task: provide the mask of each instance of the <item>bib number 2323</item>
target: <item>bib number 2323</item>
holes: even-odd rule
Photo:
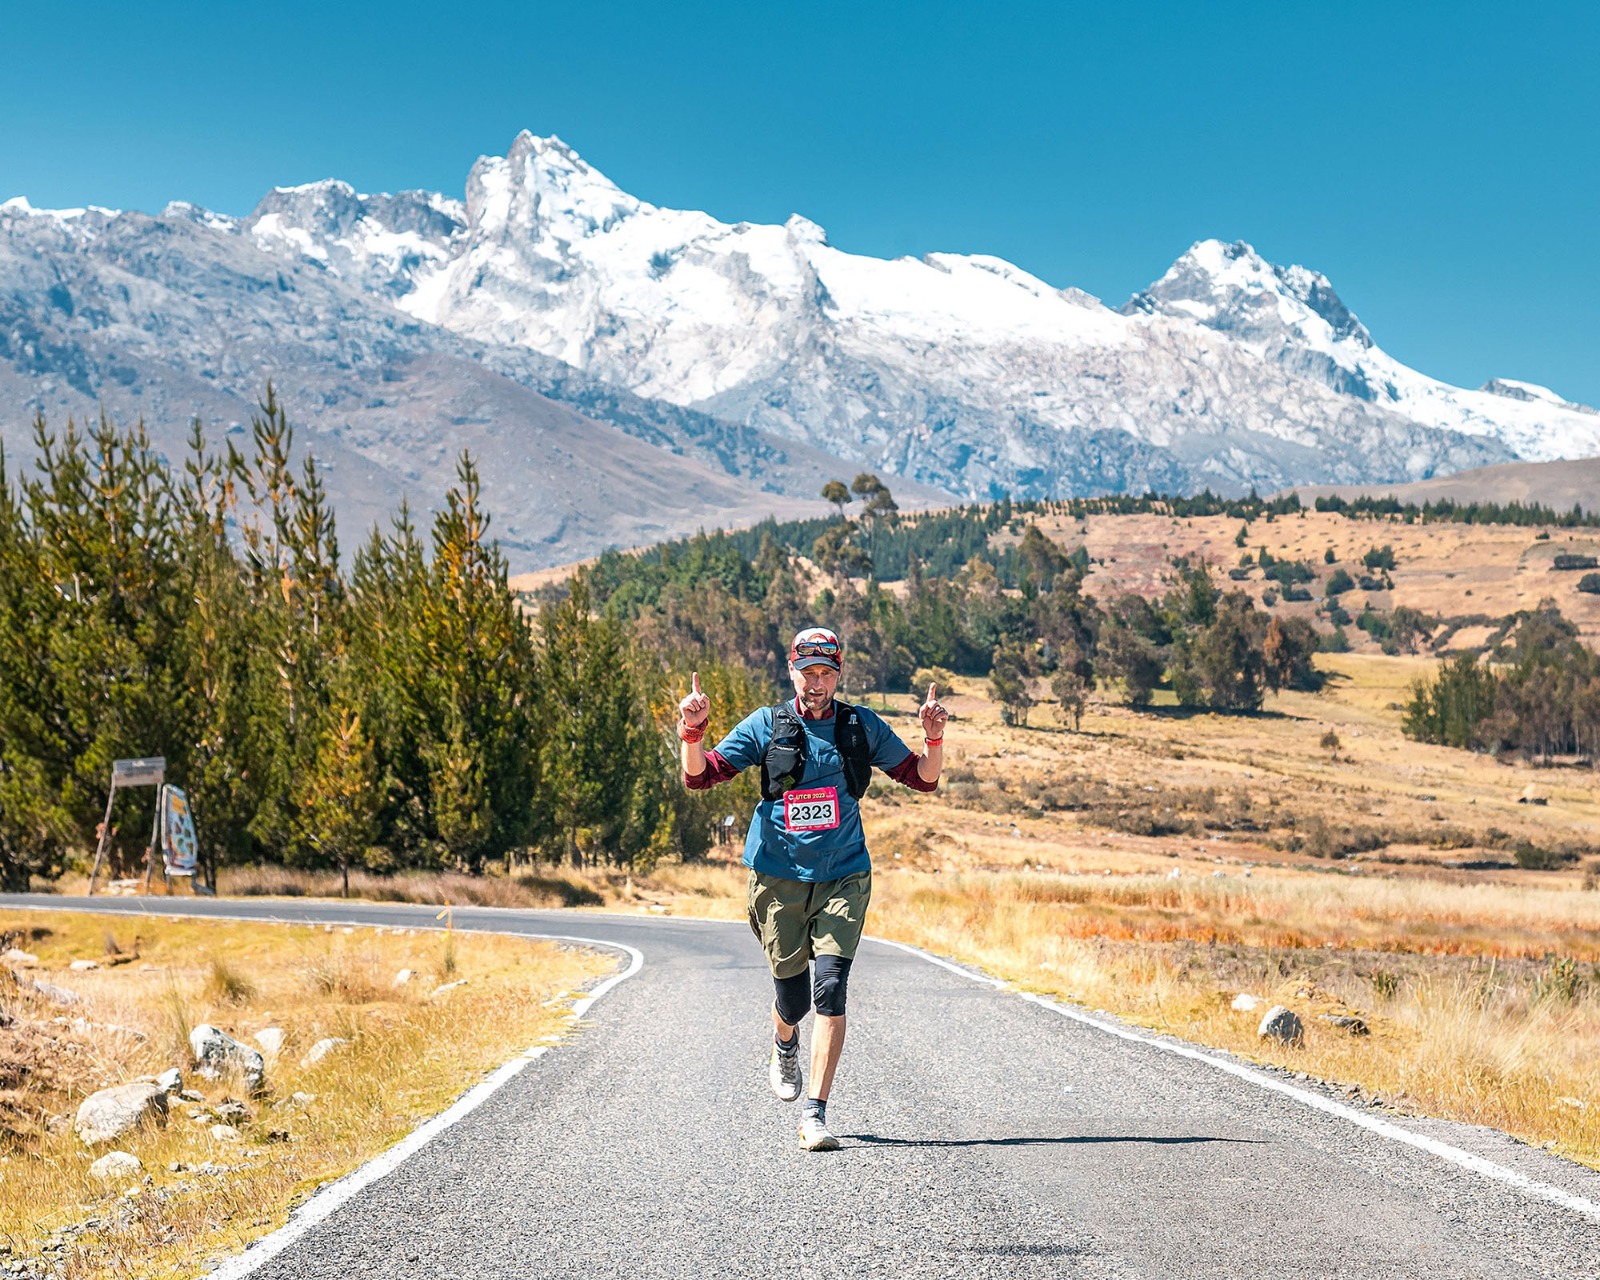
[[[788,791],[784,796],[784,816],[786,829],[792,832],[836,829],[840,823],[837,789],[830,787]]]

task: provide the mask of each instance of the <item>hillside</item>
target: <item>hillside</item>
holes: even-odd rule
[[[1319,497],[1336,496],[1346,498],[1391,496],[1403,503],[1420,504],[1448,499],[1458,502],[1509,502],[1538,503],[1561,511],[1578,504],[1588,510],[1600,509],[1600,458],[1581,458],[1542,463],[1509,463],[1470,469],[1453,474],[1400,484],[1334,485],[1301,485],[1293,489],[1307,505]]]

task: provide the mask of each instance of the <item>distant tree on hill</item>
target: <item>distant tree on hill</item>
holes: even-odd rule
[[[841,519],[844,518],[845,507],[853,500],[851,492],[842,480],[835,479],[827,482],[821,490],[821,498],[837,507]]]

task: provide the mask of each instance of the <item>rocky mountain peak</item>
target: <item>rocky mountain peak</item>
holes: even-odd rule
[[[1349,342],[1360,348],[1372,347],[1372,338],[1356,316],[1346,307],[1324,275],[1298,265],[1280,267],[1266,260],[1248,242],[1211,239],[1197,242],[1155,283],[1123,306],[1123,314],[1165,314],[1202,323],[1214,329],[1255,340],[1292,336],[1321,346]]]
[[[650,207],[620,189],[556,136],[540,137],[525,130],[517,135],[505,157],[481,156],[468,175],[466,209],[469,223],[476,232],[538,238],[546,234],[569,243],[614,225],[618,220]]]

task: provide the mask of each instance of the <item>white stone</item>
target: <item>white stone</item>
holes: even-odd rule
[[[1258,1037],[1262,1039],[1273,1039],[1285,1044],[1296,1046],[1303,1044],[1304,1036],[1304,1026],[1299,1016],[1285,1006],[1276,1005],[1267,1010],[1258,1029]]]
[[[83,1143],[91,1146],[114,1140],[146,1122],[165,1124],[167,1117],[167,1101],[165,1092],[152,1082],[134,1082],[102,1089],[86,1098],[79,1106],[74,1123],[75,1132]]]
[[[230,1125],[218,1123],[212,1126],[209,1132],[212,1139],[219,1142],[234,1143],[241,1140],[241,1135],[238,1129]]]
[[[190,1032],[190,1045],[196,1061],[196,1073],[207,1079],[219,1079],[230,1069],[238,1072],[252,1092],[259,1091],[264,1085],[265,1060],[259,1051],[235,1040],[217,1027],[202,1023]]]
[[[37,956],[17,948],[13,947],[7,949],[0,955],[0,959],[8,964],[24,968],[36,967],[38,963]]]
[[[159,1074],[155,1079],[155,1083],[165,1094],[170,1095],[177,1093],[182,1089],[182,1073],[176,1066]]]
[[[326,1037],[316,1042],[305,1055],[302,1059],[300,1064],[302,1068],[309,1068],[320,1062],[330,1053],[351,1043],[348,1039],[340,1037]]]
[[[398,971],[393,981],[393,987],[399,987],[406,985],[416,976],[414,971],[408,968],[405,968]]]
[[[1253,1011],[1263,1003],[1262,999],[1247,993],[1238,993],[1232,1001],[1231,1008],[1236,1011],[1245,1012]]]
[[[103,1155],[91,1164],[88,1171],[91,1176],[102,1181],[115,1181],[137,1176],[143,1171],[142,1162],[133,1154],[118,1150]]]
[[[97,961],[90,959],[75,959],[70,962],[69,968],[73,971],[86,971],[97,970],[101,967]]]
[[[285,1032],[279,1027],[267,1027],[255,1032],[253,1038],[266,1056],[270,1059],[276,1059],[281,1053],[285,1038]]]
[[[430,994],[431,997],[437,997],[468,984],[468,979],[463,978],[437,987]]]

